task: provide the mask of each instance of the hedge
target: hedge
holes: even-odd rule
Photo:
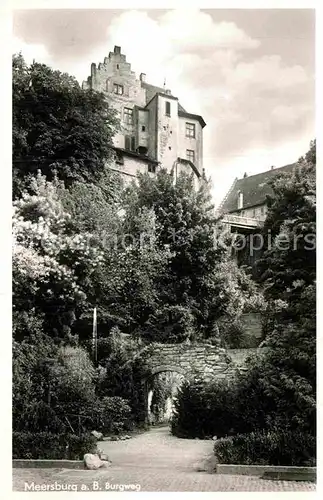
[[[312,435],[279,430],[269,432],[261,431],[248,434],[242,434],[220,439],[214,443],[214,453],[217,459],[218,463],[225,464],[258,465],[307,466],[315,466],[316,462],[316,439]]]
[[[240,420],[239,410],[237,404],[238,401],[234,384],[230,381],[223,380],[209,384],[191,383],[187,382],[182,385],[178,392],[177,397],[174,403],[174,413],[172,419],[172,433],[178,437],[185,438],[212,438],[214,435],[222,437],[232,433],[236,426],[236,422]]]
[[[84,434],[79,436],[72,434],[55,434],[44,432],[35,433],[25,432],[13,432],[13,459],[57,459],[82,460],[85,453],[95,453],[97,445],[96,444],[97,440],[92,434]]]

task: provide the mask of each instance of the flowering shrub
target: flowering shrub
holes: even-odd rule
[[[70,223],[70,216],[63,209],[57,193],[57,185],[48,181],[39,173],[37,177],[31,181],[31,192],[34,194],[24,193],[21,199],[14,201],[13,212],[13,288],[14,297],[13,304],[15,319],[15,312],[29,311],[33,307],[45,314],[45,322],[47,327],[55,328],[56,332],[62,333],[62,328],[59,320],[64,316],[63,323],[68,326],[73,320],[76,307],[80,309],[84,303],[86,296],[84,289],[84,284],[93,270],[103,258],[102,254],[99,249],[91,244],[91,234],[72,234],[69,227]]]

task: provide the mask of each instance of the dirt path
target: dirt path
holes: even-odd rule
[[[130,467],[168,469],[174,471],[195,471],[205,469],[206,463],[208,458],[212,457],[213,443],[211,440],[193,440],[177,438],[171,435],[169,427],[165,426],[152,429],[146,433],[138,435],[129,440],[123,441],[103,441],[97,444],[109,457],[112,462],[113,466],[121,466]]]
[[[315,484],[306,482],[263,480],[257,477],[226,475],[205,472],[211,466],[207,459],[213,456],[213,441],[179,439],[171,435],[168,427],[156,428],[125,441],[104,441],[99,443],[100,448],[106,452],[112,461],[111,467],[94,471],[88,470],[54,469],[13,469],[13,491],[45,491],[40,488],[46,487],[50,491],[99,491],[103,492],[122,491],[144,491],[148,492],[161,491],[195,492],[250,491],[258,492],[267,491],[296,491],[309,492],[315,491]]]

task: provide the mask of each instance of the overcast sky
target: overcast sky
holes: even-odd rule
[[[268,170],[273,165],[278,167],[294,161],[307,150],[310,141],[314,136],[315,103],[314,98],[315,20],[314,10],[247,10],[131,10],[54,10],[14,11],[14,27],[13,52],[22,51],[28,63],[33,59],[74,75],[81,82],[89,76],[91,62],[101,63],[115,45],[119,45],[136,73],[145,72],[149,83],[162,86],[165,78],[167,86],[189,112],[202,115],[207,124],[204,130],[204,164],[207,174],[212,176],[214,200],[218,204],[236,177]]]

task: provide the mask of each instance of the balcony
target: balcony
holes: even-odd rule
[[[258,219],[236,215],[230,214],[225,214],[223,217],[222,222],[226,224],[229,224],[231,227],[247,229],[253,229],[258,228],[263,226],[264,222]]]

